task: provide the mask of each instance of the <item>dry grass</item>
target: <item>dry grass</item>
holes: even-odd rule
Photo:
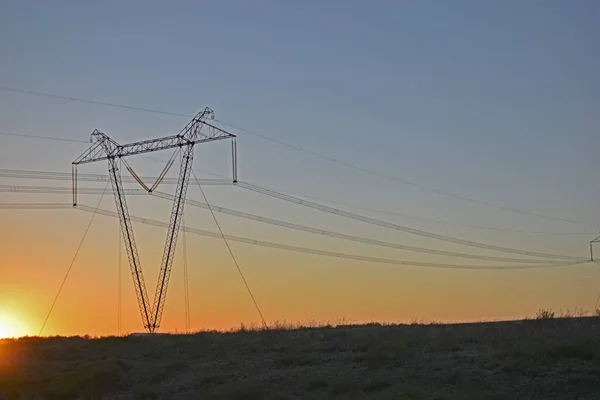
[[[225,333],[205,332],[189,335],[159,335],[151,337],[89,338],[28,338],[0,341],[0,399],[193,399],[366,399],[370,398],[395,399],[597,399],[600,392],[600,317],[557,318],[549,313],[538,313],[538,320],[448,325],[435,324],[338,326],[304,327],[297,326],[290,329],[282,324],[275,329],[266,331],[248,328]]]

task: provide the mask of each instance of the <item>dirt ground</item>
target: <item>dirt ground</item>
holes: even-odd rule
[[[372,325],[229,332],[204,332],[191,335],[158,335],[150,337],[66,338],[28,338],[0,341],[0,399],[260,399],[521,399],[600,399],[600,317],[588,317],[449,325]]]

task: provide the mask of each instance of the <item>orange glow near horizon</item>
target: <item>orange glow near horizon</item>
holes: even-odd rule
[[[428,269],[387,265],[301,254],[231,242],[232,249],[269,325],[277,322],[326,324],[378,322],[390,323],[482,321],[532,317],[539,308],[551,308],[556,311],[578,308],[593,312],[600,272],[596,265],[523,271],[483,271]],[[0,219],[2,279],[0,283],[0,336],[37,335],[92,214],[76,210],[4,212]],[[116,219],[97,215],[42,335],[77,335],[106,336],[118,334],[118,223]],[[222,240],[186,234],[190,294],[191,330],[227,330],[244,324],[259,327],[260,319]],[[296,245],[378,257],[432,261],[431,257],[343,242],[281,231],[241,228],[223,219],[225,233]],[[134,227],[148,294],[152,302],[164,243],[165,230],[135,223]],[[160,332],[185,332],[182,248],[179,243],[170,281]],[[127,257],[121,245],[122,319],[121,334],[144,331],[138,308]],[[433,243],[423,243],[397,234],[348,225],[341,228],[349,233],[384,240],[454,250],[462,250]],[[209,216],[197,214],[190,210],[186,217],[186,225],[213,230]],[[530,240],[525,247],[535,247],[537,243]],[[320,222],[305,221],[318,227]],[[151,210],[161,218],[160,210]],[[442,262],[465,262],[451,259]]]
[[[558,315],[600,313],[600,225],[599,133],[600,43],[596,38],[600,0],[569,7],[567,2],[520,2],[518,11],[510,2],[474,2],[450,6],[448,2],[387,1],[365,11],[361,3],[307,2],[240,2],[241,8],[210,1],[200,16],[195,2],[186,1],[173,8],[159,2],[140,11],[134,2],[101,8],[82,1],[77,7],[56,7],[48,0],[30,8],[25,1],[0,2],[0,67],[0,336],[110,336],[144,332],[148,323],[158,322],[160,333],[188,331],[187,306],[192,332],[263,326],[254,299],[268,325],[393,323],[454,323],[534,318],[539,310],[552,310]],[[87,20],[114,20],[114,29],[89,30]],[[154,321],[156,292],[165,294],[162,320]],[[211,63],[204,52],[188,52],[209,36]],[[119,151],[107,149],[93,132],[102,132]],[[135,288],[147,294],[143,319]],[[171,221],[184,226],[174,244]],[[117,162],[125,201],[116,192]],[[182,157],[192,144],[179,139],[194,139],[193,157]],[[203,124],[199,114],[207,107],[214,111]],[[213,33],[224,24],[232,28],[217,36]],[[132,274],[133,250],[140,256]],[[159,282],[161,268],[171,276]]]
[[[21,337],[23,336],[32,335],[28,327],[21,321],[17,318],[10,314],[4,312],[0,312],[0,339],[15,338]]]

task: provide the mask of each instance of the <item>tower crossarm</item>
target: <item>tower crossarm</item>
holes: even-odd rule
[[[141,141],[121,145],[100,131],[95,130],[92,134],[92,139],[96,139],[95,143],[73,162],[74,165],[89,163],[104,160],[129,156],[179,147],[225,139],[235,138],[235,135],[206,122],[207,118],[212,115],[212,110],[206,108],[194,117],[179,134],[167,136],[160,138]]]

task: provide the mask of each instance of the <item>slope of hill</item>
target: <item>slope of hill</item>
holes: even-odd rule
[[[77,338],[28,338],[0,341],[0,398],[19,399],[70,399],[74,398],[109,399],[329,399],[557,399],[600,399],[600,317],[444,325],[369,325],[223,333],[205,332],[189,335],[175,335],[112,337],[96,339]]]

